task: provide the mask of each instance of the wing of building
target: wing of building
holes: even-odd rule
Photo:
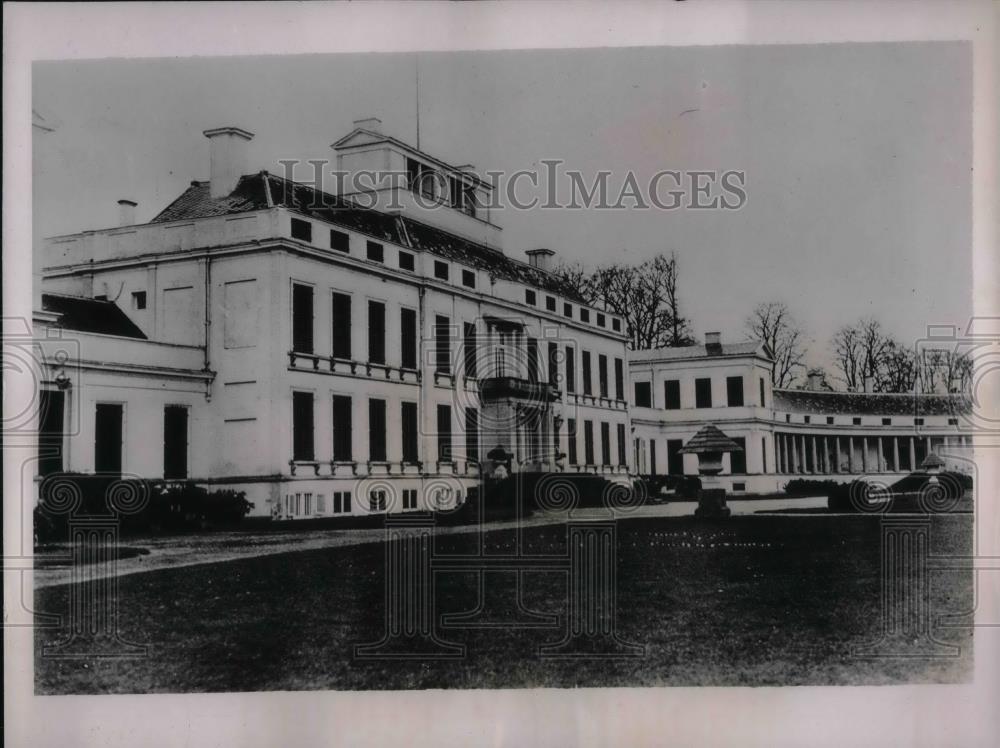
[[[125,473],[153,479],[183,479],[245,491],[257,514],[286,518],[422,509],[455,504],[488,471],[499,467],[486,453],[508,455],[505,470],[570,470],[624,477],[629,473],[626,343],[621,318],[593,307],[550,272],[551,250],[529,250],[527,263],[509,256],[488,207],[490,187],[468,167],[453,167],[382,133],[378,120],[365,120],[334,144],[340,169],[386,174],[366,190],[337,189],[337,194],[248,167],[247,146],[254,135],[235,126],[207,130],[210,179],[193,183],[149,223],[135,224],[135,202],[121,200],[121,225],[46,240],[35,334],[45,340],[40,475],[58,471]]]

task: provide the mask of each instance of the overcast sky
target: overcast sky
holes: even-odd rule
[[[965,43],[896,44],[610,49],[425,54],[420,56],[420,128],[422,149],[454,164],[473,163],[479,171],[536,169],[542,159],[561,159],[590,179],[600,170],[612,170],[614,185],[631,169],[644,181],[660,169],[743,169],[748,200],[743,210],[502,211],[505,252],[523,259],[523,249],[547,245],[562,257],[592,264],[621,259],[637,262],[664,251],[677,251],[683,308],[696,332],[721,329],[724,339],[741,338],[746,315],[758,301],[784,300],[815,342],[811,362],[825,363],[829,337],[839,325],[872,314],[902,340],[913,341],[931,324],[965,324],[971,313],[971,55]],[[250,150],[251,168],[280,171],[279,158],[333,158],[329,144],[350,130],[353,120],[377,115],[386,132],[413,143],[416,129],[414,55],[325,56],[51,63],[34,65],[33,104],[56,129],[35,136],[33,202],[36,237],[114,226],[119,197],[136,199],[139,221],[149,220],[193,180],[208,178],[208,147],[201,130],[231,124],[257,133]]]

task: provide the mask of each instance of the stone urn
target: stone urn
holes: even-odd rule
[[[679,451],[683,454],[696,454],[699,462],[699,474],[702,486],[699,492],[699,505],[695,511],[695,516],[714,518],[730,517],[731,511],[726,505],[726,493],[719,476],[723,469],[723,454],[742,451],[741,447],[714,425],[709,424],[704,427]]]

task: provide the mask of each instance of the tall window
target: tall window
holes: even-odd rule
[[[386,400],[371,398],[369,402],[369,460],[373,462],[383,462],[387,460],[386,443]]]
[[[435,350],[436,354],[435,367],[437,372],[444,373],[451,373],[450,321],[448,317],[436,315],[434,332],[435,338]]]
[[[599,389],[600,397],[607,398],[609,393],[608,386],[608,359],[606,355],[600,354],[598,359]]]
[[[352,334],[351,295],[335,292],[332,295],[332,329],[333,357],[343,359],[352,359]]]
[[[695,380],[696,400],[696,408],[712,408],[711,378],[699,378]]]
[[[762,436],[761,441],[761,447],[762,469],[763,474],[768,472],[767,458],[766,443],[766,438]]]
[[[759,377],[759,405],[764,408],[765,405],[765,381],[763,377]]]
[[[558,344],[554,342],[549,342],[547,347],[548,353],[548,383],[554,387],[558,387],[559,379]]]
[[[615,376],[615,396],[618,401],[624,400],[624,364],[623,360],[619,358],[615,358],[614,364]]]
[[[386,361],[385,318],[385,303],[377,301],[369,300],[368,305],[368,359],[370,363],[384,365]]]
[[[680,451],[683,446],[683,440],[679,439],[667,439],[668,474],[673,475],[682,475],[684,472],[683,455]]]
[[[739,407],[744,405],[744,389],[742,376],[731,376],[726,378],[727,390],[727,405],[730,407]]]
[[[313,288],[309,286],[295,283],[292,288],[292,345],[295,352],[312,354],[314,350],[313,325]]]
[[[118,403],[97,403],[95,417],[95,472],[102,473],[120,474],[122,469],[123,404]]]
[[[625,425],[623,424],[619,423],[616,430],[618,451],[618,465],[626,465],[627,463],[626,436]]]
[[[731,474],[746,474],[747,470],[746,455],[746,442],[744,437],[733,437],[733,441],[741,447],[741,450],[730,453]]]
[[[184,406],[169,405],[164,408],[164,461],[163,478],[168,479],[183,479],[188,477],[188,409]]]
[[[419,461],[418,438],[418,411],[416,403],[408,402],[401,402],[401,411],[402,451],[402,461],[408,463],[415,463]]]
[[[40,400],[38,453],[38,470],[41,477],[63,471],[63,461],[62,457],[63,447],[65,400],[64,392],[60,390],[40,390]]]
[[[539,361],[538,340],[533,337],[527,337],[527,372],[528,379],[532,382],[537,382],[539,379]]]
[[[353,435],[352,412],[352,400],[351,396],[333,395],[333,461],[346,462],[353,462]]]
[[[655,439],[650,439],[649,444],[649,470],[650,474],[657,475],[656,447],[656,443]]]
[[[466,322],[463,329],[464,333],[463,355],[464,361],[463,360],[464,376],[475,379],[478,375],[477,368],[477,336],[475,323]]]
[[[681,408],[680,386],[680,380],[666,380],[664,383],[665,409],[672,410]]]
[[[637,407],[652,407],[651,398],[651,382],[634,382],[634,402]]]
[[[465,430],[466,452],[466,461],[473,463],[478,463],[480,459],[479,436],[479,414],[477,408],[469,407],[465,407]]]
[[[575,364],[574,349],[570,346],[566,346],[565,351],[565,391],[571,393],[575,392]]]
[[[583,387],[583,395],[592,395],[591,355],[589,351],[582,351],[582,365]]]
[[[450,462],[452,459],[452,440],[451,407],[440,403],[437,407],[438,460],[442,462]]]
[[[313,394],[309,392],[292,392],[293,402],[292,424],[293,432],[293,459],[297,461],[311,461],[315,460],[314,445],[314,429]]]
[[[415,310],[407,308],[401,308],[400,313],[401,339],[401,367],[408,369],[417,369],[418,350],[417,335],[417,314]]]
[[[577,459],[577,441],[576,426],[577,422],[575,418],[567,418],[567,449],[568,464],[573,465],[578,464]]]
[[[584,420],[584,454],[585,464],[590,465],[596,464],[594,456],[594,443],[593,422],[589,420]]]
[[[611,463],[610,425],[608,422],[601,422],[600,426],[601,444],[601,465],[610,465]]]

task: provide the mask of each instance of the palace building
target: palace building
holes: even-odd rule
[[[120,226],[46,239],[33,332],[43,359],[39,475],[62,471],[120,473],[245,491],[257,515],[291,518],[442,508],[459,503],[485,470],[587,471],[622,480],[629,472],[626,342],[621,318],[589,305],[550,271],[553,251],[534,248],[523,262],[504,251],[501,228],[482,209],[492,188],[468,167],[454,167],[381,132],[379,120],[363,120],[333,145],[339,169],[393,174],[362,193],[343,188],[336,194],[249,167],[248,148],[254,134],[234,126],[207,130],[209,179],[192,184],[148,223],[135,224],[135,202],[122,200]]]

